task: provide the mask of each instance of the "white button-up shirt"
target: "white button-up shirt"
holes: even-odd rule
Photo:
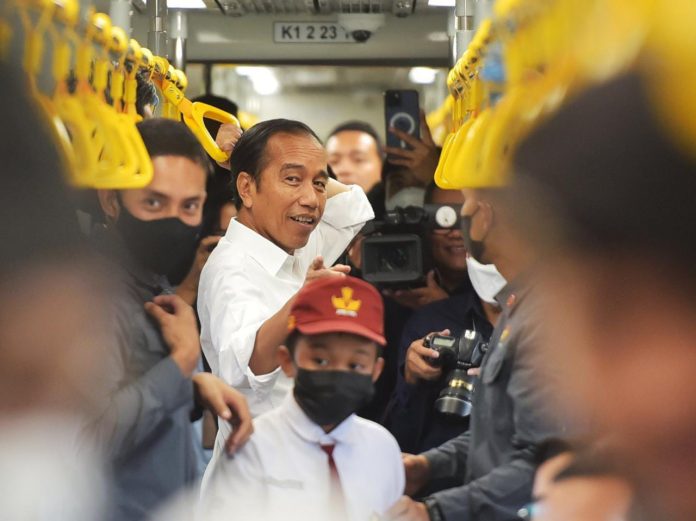
[[[337,194],[327,201],[322,219],[310,236],[307,245],[290,255],[267,239],[233,219],[226,233],[208,259],[200,278],[198,298],[198,309],[201,325],[201,345],[214,374],[246,395],[252,415],[256,416],[277,406],[292,386],[292,382],[277,370],[269,374],[255,375],[249,367],[257,332],[263,323],[283,307],[302,286],[312,261],[318,254],[323,256],[325,265],[332,265],[367,221],[375,217],[365,194],[359,186],[352,186],[349,191]],[[216,451],[230,431],[229,426],[222,421]]]
[[[335,445],[333,456],[339,476],[349,521],[368,521],[382,515],[403,495],[405,484],[404,468],[399,447],[392,435],[378,424],[352,415],[328,433],[308,418],[290,393],[280,407],[255,419],[255,433],[232,459],[221,458],[207,471],[202,492],[202,507],[211,520],[227,518],[273,520],[328,520],[338,517],[330,502],[331,494],[330,488],[331,480],[328,458],[320,445]]]

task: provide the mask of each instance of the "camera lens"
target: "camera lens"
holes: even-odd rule
[[[408,114],[404,112],[399,112],[392,117],[390,121],[390,126],[395,128],[406,133],[411,133],[415,130],[416,124],[413,118]]]
[[[472,378],[468,376],[466,370],[457,368],[448,377],[448,383],[447,388],[443,389],[435,403],[435,407],[437,411],[443,414],[461,417],[465,417],[470,415],[472,407],[473,383]]]
[[[403,211],[404,222],[407,224],[418,224],[424,221],[425,216],[425,212],[423,208],[415,206],[407,206]]]
[[[393,287],[399,286],[406,287],[410,284],[419,280],[423,275],[423,258],[421,238],[414,234],[386,234],[366,237],[362,246],[363,275],[368,282]]]
[[[408,247],[400,247],[399,245],[395,245],[391,248],[385,248],[380,251],[380,257],[378,263],[381,270],[390,271],[402,271],[408,269],[410,265],[409,251]]]

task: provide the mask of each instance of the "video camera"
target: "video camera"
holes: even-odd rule
[[[426,274],[430,268],[429,249],[424,247],[425,233],[436,229],[447,230],[460,228],[460,211],[462,205],[426,204],[422,207],[410,206],[385,212],[383,220],[370,222],[363,229],[362,233],[366,236],[362,244],[362,274],[364,279],[374,285],[382,288],[397,289],[418,287],[424,284]]]
[[[425,346],[438,352],[440,357],[430,359],[429,363],[435,367],[442,367],[444,371],[451,371],[447,376],[448,386],[443,389],[435,403],[436,410],[444,414],[465,417],[470,414],[472,406],[472,399],[475,377],[467,375],[469,369],[480,367],[489,345],[477,331],[467,330],[459,337],[448,336],[436,334],[427,337],[424,341]]]

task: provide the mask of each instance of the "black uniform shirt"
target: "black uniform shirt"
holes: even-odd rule
[[[437,448],[424,453],[430,462],[433,479],[465,475],[465,485],[440,492],[433,495],[447,521],[499,521],[516,519],[516,511],[530,501],[535,469],[536,449],[547,439],[564,437],[561,423],[552,411],[551,396],[556,386],[545,367],[538,345],[536,321],[528,291],[518,278],[503,289],[496,297],[504,310],[491,337],[490,347],[483,361],[480,379],[475,390],[470,430]]]

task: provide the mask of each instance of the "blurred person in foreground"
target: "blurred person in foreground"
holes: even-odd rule
[[[356,416],[355,411],[368,400],[374,391],[373,385],[382,369],[381,349],[384,344],[382,299],[377,290],[367,283],[353,277],[332,277],[312,282],[301,290],[293,302],[287,327],[288,337],[278,353],[283,371],[295,380],[293,391],[278,408],[257,418],[254,438],[231,460],[219,460],[215,471],[203,492],[204,505],[218,515],[227,513],[267,520],[280,519],[319,519],[363,521],[382,514],[401,496],[404,486],[404,474],[399,448],[393,437],[381,426]]]
[[[54,519],[64,521],[101,521],[105,516],[107,490],[101,457],[93,442],[80,428],[94,411],[93,391],[104,372],[104,350],[110,329],[105,309],[110,288],[96,262],[85,252],[69,190],[65,184],[66,170],[53,137],[33,100],[29,99],[23,71],[0,62],[0,97],[13,101],[5,106],[0,127],[0,153],[4,160],[0,177],[0,235],[3,239],[0,254],[0,499],[0,519]]]
[[[533,493],[533,501],[518,512],[520,518],[524,521],[629,521],[629,515],[634,498],[632,489],[618,469],[613,452],[608,446],[594,442],[588,446],[575,447],[565,444],[543,448],[538,459],[549,458],[539,466],[535,479]]]
[[[519,229],[544,252],[546,269],[538,274],[547,349],[545,359],[563,375],[565,407],[596,418],[598,434],[611,436],[623,471],[630,477],[638,498],[645,504],[643,515],[646,519],[692,520],[696,518],[696,378],[696,329],[694,292],[696,288],[696,236],[693,229],[696,218],[696,162],[694,148],[681,150],[670,137],[671,126],[656,114],[656,93],[648,91],[649,83],[635,74],[611,81],[580,96],[539,129],[521,146],[516,159]],[[670,96],[669,90],[658,95]]]
[[[196,462],[192,439],[191,421],[197,406],[207,408],[226,422],[235,422],[237,426],[226,447],[232,453],[247,439],[251,431],[251,420],[244,398],[212,374],[195,372],[200,356],[199,334],[193,309],[175,294],[171,284],[185,275],[195,253],[201,224],[206,182],[210,166],[207,156],[195,137],[182,123],[164,119],[149,119],[137,126],[154,164],[154,177],[146,188],[126,190],[99,190],[98,194],[107,224],[92,235],[92,245],[108,264],[119,287],[109,310],[116,329],[116,338],[107,354],[109,371],[94,392],[104,398],[100,414],[96,415],[89,426],[108,452],[114,474],[116,506],[113,519],[134,521],[148,517],[153,509],[196,478]]]
[[[534,476],[538,463],[534,455],[548,439],[564,437],[565,425],[553,400],[557,387],[557,375],[543,364],[543,353],[539,345],[538,322],[533,295],[536,289],[529,274],[541,261],[538,252],[514,232],[514,223],[509,202],[510,186],[464,190],[464,204],[461,210],[463,235],[468,253],[481,264],[493,264],[508,283],[494,296],[501,310],[480,368],[480,376],[475,385],[469,430],[444,444],[420,454],[404,456],[408,495],[416,495],[437,479],[460,479],[464,485],[434,492],[418,503],[405,496],[390,512],[390,518],[397,521],[431,521],[450,520],[505,521],[516,518],[517,511],[530,501]]]

